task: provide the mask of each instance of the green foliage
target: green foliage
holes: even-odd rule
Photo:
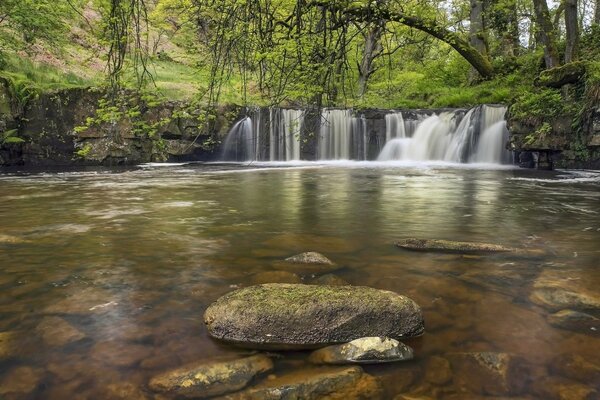
[[[0,145],[13,144],[20,144],[25,142],[25,140],[19,137],[18,136],[18,131],[17,129],[13,129],[0,133]]]
[[[86,159],[92,149],[92,145],[88,143],[89,144],[86,144],[80,149],[75,152],[76,159],[77,158],[82,159]]]
[[[564,111],[564,101],[559,90],[542,88],[534,92],[526,93],[517,98],[516,103],[512,106],[511,111],[513,117],[524,121],[528,121],[534,124],[540,121],[562,115]]]

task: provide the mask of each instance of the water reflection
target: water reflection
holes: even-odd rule
[[[362,164],[341,167],[304,164],[299,168],[251,169],[234,166],[177,166],[110,173],[93,172],[0,176],[0,339],[0,383],[17,391],[0,393],[18,398],[104,398],[130,392],[131,398],[147,396],[146,383],[153,374],[186,362],[240,351],[209,341],[200,316],[206,306],[230,289],[251,284],[259,273],[279,271],[277,261],[302,250],[321,251],[343,267],[336,274],[346,281],[404,293],[415,299],[425,310],[427,335],[411,343],[417,349],[417,361],[408,365],[366,368],[383,379],[389,394],[422,386],[433,356],[466,351],[498,351],[518,354],[541,370],[550,371],[555,355],[568,352],[600,364],[597,336],[557,328],[546,322],[549,311],[529,300],[540,276],[553,276],[596,294],[600,279],[597,263],[600,258],[600,183],[593,175],[577,176],[572,182],[556,174],[511,170],[493,171],[443,168],[435,166],[394,168]],[[406,236],[494,242],[514,246],[530,246],[547,250],[543,257],[528,259],[409,253],[394,248],[393,240]],[[536,397],[534,387],[525,394]],[[409,368],[411,380],[403,382]],[[56,333],[48,327],[61,327]]]

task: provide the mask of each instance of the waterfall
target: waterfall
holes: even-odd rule
[[[256,158],[257,141],[254,132],[252,120],[250,117],[246,117],[236,123],[235,123],[227,135],[223,145],[221,159],[227,161],[248,161],[255,160]]]
[[[270,135],[270,161],[279,161],[300,160],[300,147],[301,143],[300,138],[305,113],[301,110],[274,108],[269,109],[270,119],[270,127],[269,131]]]
[[[386,135],[386,143],[390,141],[395,138],[405,138],[406,136],[405,122],[403,116],[401,112],[393,112],[393,113],[385,115]]]
[[[386,144],[378,156],[378,161],[399,160],[424,161],[436,160],[461,163],[468,162],[503,163],[510,162],[510,153],[504,147],[508,139],[508,132],[504,121],[505,107],[484,105],[470,109],[461,117],[462,111],[446,112],[432,115],[422,120],[411,120],[410,129],[402,116],[398,116],[398,112],[386,115]],[[399,122],[403,120],[403,128],[398,128]]]
[[[368,156],[368,136],[366,120],[364,116],[354,117],[351,110],[331,109],[322,110],[318,142],[318,159],[323,160],[336,160],[345,159],[366,160]]]

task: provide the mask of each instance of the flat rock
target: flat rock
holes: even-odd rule
[[[382,389],[378,380],[372,376],[367,374],[359,367],[338,368],[326,367],[300,370],[264,381],[250,389],[225,397],[225,399],[234,400],[316,400],[320,399],[339,400],[373,400],[380,399],[382,395]]]
[[[414,355],[412,348],[394,339],[382,337],[367,337],[360,338],[344,344],[330,346],[317,350],[310,355],[309,361],[316,364],[343,364],[356,363],[373,364],[407,360],[411,360]]]
[[[250,277],[250,281],[254,284],[273,283],[301,283],[301,278],[294,273],[285,271],[266,271],[255,274]]]
[[[549,400],[598,400],[598,392],[593,388],[583,384],[566,379],[554,377],[547,377],[547,378],[535,381],[533,385],[533,389],[540,399]]]
[[[333,274],[329,273],[318,277],[311,282],[311,284],[325,285],[334,286],[341,286],[350,285],[350,283],[343,279]]]
[[[0,333],[0,360],[7,358],[13,357],[19,354],[19,348],[17,344],[17,340],[22,334],[21,332],[13,331],[5,331]]]
[[[443,240],[431,239],[406,238],[396,242],[396,246],[404,249],[417,251],[432,252],[461,253],[470,254],[493,253],[498,253],[515,252],[519,249],[494,244],[470,242],[464,242]]]
[[[83,339],[86,335],[77,329],[60,317],[45,317],[36,328],[36,332],[40,335],[45,343],[50,346],[62,346]]]
[[[23,366],[22,367],[18,367],[11,370],[5,375],[4,375],[0,381],[0,398],[6,395],[23,395],[28,394],[36,390],[38,385],[42,379],[44,370]]]
[[[255,376],[273,369],[273,363],[269,358],[263,355],[255,355],[245,358],[225,361],[195,362],[157,376],[150,380],[149,387],[156,392],[188,398],[199,398],[221,395],[237,391],[245,387]]]
[[[152,348],[149,346],[134,344],[118,341],[106,341],[102,342],[99,342],[92,347],[90,355],[93,359],[112,366],[121,367],[128,367],[136,365],[142,360],[148,358],[152,352]]]
[[[445,358],[437,356],[433,356],[428,359],[426,366],[425,375],[426,381],[435,385],[444,385],[448,383],[452,380],[452,372],[451,367],[449,361]]]
[[[600,293],[597,286],[592,280],[581,279],[581,273],[578,271],[573,271],[566,269],[544,269],[533,284],[533,289],[529,297],[532,302],[553,311],[558,311],[567,309],[579,311],[600,311]]]
[[[452,353],[447,355],[452,367],[454,374],[454,382],[459,388],[464,389],[474,394],[498,396],[517,395],[522,393],[525,387],[528,374],[527,366],[523,360],[515,356],[506,353],[484,352],[474,352],[472,353]]]
[[[568,378],[585,383],[590,383],[595,382],[597,386],[600,386],[600,365],[593,363],[579,355],[565,354],[555,358],[552,362],[551,369],[554,373],[563,377]]]
[[[383,336],[397,339],[421,335],[424,331],[424,322],[420,307],[411,299],[393,292],[358,286],[330,286],[291,284],[263,284],[240,289],[226,294],[209,306],[204,315],[204,319],[210,335],[214,338],[253,348],[288,349],[315,348],[330,344],[345,343],[359,338],[373,336]]]
[[[600,335],[600,319],[595,317],[592,315],[582,312],[570,310],[562,310],[553,314],[552,314],[547,317],[548,323],[556,327],[587,334]]]

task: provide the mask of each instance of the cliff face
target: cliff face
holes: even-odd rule
[[[218,116],[207,125],[200,122],[200,110],[191,109],[189,104],[178,102],[167,102],[149,105],[141,101],[136,104],[134,112],[125,111],[113,122],[89,122],[89,118],[97,118],[99,101],[103,97],[102,93],[88,89],[68,89],[40,95],[21,104],[12,91],[7,81],[0,80],[0,165],[50,166],[55,165],[115,165],[167,161],[203,160],[210,158],[219,142],[218,138],[229,128],[230,120],[234,119],[239,111],[236,107],[224,107],[216,111]],[[7,134],[18,139],[6,140]]]

